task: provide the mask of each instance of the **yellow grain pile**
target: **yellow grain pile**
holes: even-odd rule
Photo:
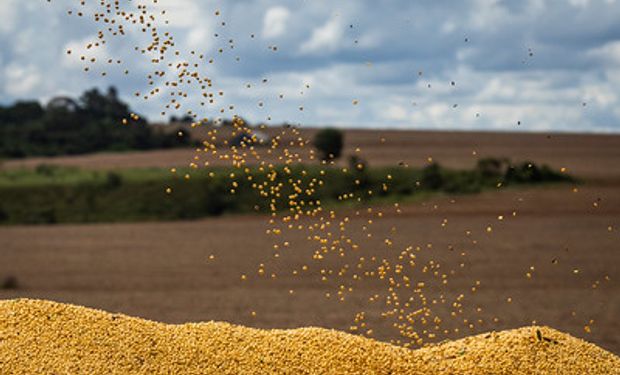
[[[607,374],[620,374],[620,358],[593,345],[545,327],[529,327],[511,331],[485,334],[414,351],[336,331],[314,328],[287,330],[259,330],[215,322],[179,325],[168,325],[80,307],[51,302],[21,299],[0,302],[0,374],[285,374]]]

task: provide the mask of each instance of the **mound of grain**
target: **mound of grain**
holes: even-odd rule
[[[480,374],[620,374],[620,358],[593,345],[546,327],[529,327],[516,330],[485,334],[414,351],[336,331],[316,328],[304,328],[292,330],[261,330],[213,322],[196,324],[168,325],[76,306],[43,301],[21,299],[0,302],[0,374],[7,374],[451,374],[455,373]]]

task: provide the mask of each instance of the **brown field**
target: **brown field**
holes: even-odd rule
[[[372,239],[358,237],[365,253],[393,257],[393,252],[381,244],[386,234],[396,227],[395,248],[409,244],[421,246],[419,263],[432,259],[441,263],[443,269],[458,269],[443,291],[448,297],[466,293],[466,310],[459,320],[447,319],[444,324],[447,328],[460,327],[461,331],[448,337],[454,338],[486,330],[512,328],[538,322],[592,341],[613,352],[620,353],[620,141],[620,136],[519,134],[350,131],[347,135],[350,143],[357,141],[371,164],[387,164],[400,160],[422,165],[428,156],[448,166],[471,165],[479,155],[506,156],[564,167],[585,181],[574,193],[570,185],[487,192],[476,196],[436,197],[423,202],[407,203],[399,215],[390,207],[382,207],[386,217],[373,223]],[[272,256],[272,238],[265,236],[266,218],[252,215],[223,217],[190,222],[0,227],[0,277],[15,275],[21,286],[15,290],[0,290],[0,298],[33,297],[68,302],[169,322],[223,320],[258,327],[293,327],[313,325],[347,330],[356,312],[365,311],[372,316],[384,305],[367,303],[368,296],[386,289],[376,281],[356,283],[354,292],[343,302],[323,296],[327,291],[335,295],[337,282],[322,283],[317,276],[317,268],[340,268],[349,259],[329,258],[318,264],[310,258],[315,245],[306,240],[306,232],[291,232],[287,236],[292,246],[277,259]],[[5,162],[10,167],[54,162],[95,168],[120,166],[183,165],[193,153],[187,149],[135,154],[114,154]],[[375,320],[373,336],[383,340],[398,338],[389,321]],[[340,213],[352,216],[350,230],[355,232],[369,216],[368,212],[356,216],[352,210]],[[264,263],[267,274],[278,273],[275,279],[256,275],[259,263]],[[463,318],[484,320],[471,329],[462,324]],[[468,291],[477,279],[482,283],[476,294]],[[423,280],[428,276],[412,271],[412,278]],[[311,270],[292,275],[306,263]],[[532,279],[524,275],[534,266]],[[585,324],[591,325],[591,334],[584,330]],[[241,281],[240,274],[248,274],[248,280]],[[429,298],[439,292],[431,287]],[[462,269],[457,266],[462,260],[467,264]],[[436,311],[447,311],[439,304]]]
[[[479,158],[487,156],[498,157],[508,157],[515,161],[531,160],[537,163],[547,163],[556,168],[566,167],[570,172],[582,177],[601,178],[620,177],[620,135],[606,135],[521,133],[459,132],[348,130],[345,134],[346,146],[343,155],[351,155],[356,147],[361,148],[361,155],[372,165],[392,165],[402,162],[415,166],[424,165],[430,157],[444,165],[457,168],[471,167]],[[42,163],[75,166],[87,168],[166,167],[189,165],[196,153],[191,149],[173,149],[142,152],[107,153],[89,155],[46,158],[34,158],[4,161],[3,166],[8,168],[25,167],[34,167]],[[316,129],[304,129],[301,136],[311,141]],[[292,147],[289,150],[305,155],[308,148]],[[212,165],[227,163],[202,156],[202,160],[209,160]],[[281,128],[269,130],[271,136],[281,133]],[[268,161],[277,161],[275,157],[265,156]],[[288,141],[292,138],[288,135],[283,138]]]

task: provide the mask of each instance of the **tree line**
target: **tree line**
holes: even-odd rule
[[[18,158],[32,156],[47,156],[80,154],[103,151],[143,150],[161,148],[169,148],[189,145],[191,141],[186,133],[168,132],[158,131],[148,124],[146,120],[133,116],[129,106],[118,97],[118,91],[111,86],[104,94],[96,88],[85,91],[78,99],[67,97],[58,97],[53,99],[44,107],[37,101],[20,101],[8,106],[0,106],[0,157]]]

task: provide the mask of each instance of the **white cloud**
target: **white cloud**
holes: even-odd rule
[[[207,23],[211,21],[205,17],[205,13],[198,3],[192,0],[175,0],[173,1],[163,1],[151,6],[158,11],[166,11],[165,16],[161,15],[157,16],[160,20],[164,19],[168,20],[171,27],[180,28],[188,28],[203,23]]]
[[[18,18],[17,16],[19,11],[18,0],[2,0],[0,3],[0,20],[2,20],[0,23],[0,33],[9,33],[15,30],[17,26]]]
[[[35,66],[31,65],[23,66],[16,63],[12,63],[5,67],[3,71],[3,74],[5,82],[4,89],[8,94],[16,96],[38,97],[36,88],[41,82],[41,74]]]
[[[583,88],[584,95],[583,97],[585,102],[596,105],[600,107],[607,107],[612,105],[616,103],[618,99],[618,95],[612,88],[605,85],[588,85]]]
[[[370,49],[380,47],[384,40],[384,36],[381,32],[376,31],[372,32],[368,32],[363,34],[358,40],[358,44],[359,48],[366,49]]]
[[[484,101],[495,100],[510,100],[514,99],[517,93],[516,89],[510,82],[506,82],[498,77],[496,78],[492,78],[484,84],[483,89],[477,94],[477,98]]]
[[[588,55],[602,60],[607,63],[617,66],[617,64],[620,64],[620,41],[612,41],[604,45],[588,51]]]
[[[388,120],[399,121],[403,121],[408,120],[409,116],[407,109],[400,105],[392,104],[383,110],[383,117]]]
[[[210,42],[211,31],[209,27],[205,25],[196,27],[189,30],[186,41],[187,41],[187,44],[191,49],[198,50],[202,53],[209,50],[212,46]]]
[[[290,13],[288,9],[284,7],[280,6],[269,8],[266,12],[263,21],[263,29],[262,33],[263,37],[268,39],[280,37],[286,32],[287,26],[288,21],[290,17]]]
[[[211,1],[199,2],[192,0],[175,0],[173,1],[166,1],[153,5],[154,9],[160,11],[165,11],[166,15],[159,15],[158,21],[160,25],[163,25],[163,19],[169,22],[167,26],[177,29],[174,35],[179,35],[178,30],[184,30],[180,34],[185,36],[185,43],[189,48],[198,50],[202,52],[208,51],[214,46],[211,37],[213,34],[214,28],[213,24],[215,20],[204,13],[213,12]]]
[[[343,27],[340,20],[337,16],[334,16],[322,26],[313,30],[311,37],[301,45],[300,53],[305,54],[321,53],[330,52],[336,50],[340,44],[343,34]]]
[[[470,14],[469,23],[473,29],[489,31],[494,30],[502,25],[506,24],[506,20],[511,18],[510,14],[508,13],[499,0],[474,0],[473,8],[476,10]]]
[[[547,0],[529,0],[528,3],[528,12],[532,13],[541,12],[545,11],[546,6],[545,1]]]
[[[441,32],[445,34],[450,34],[454,32],[456,30],[457,26],[454,22],[450,20],[443,23],[441,27]]]
[[[572,6],[581,8],[585,8],[589,6],[590,2],[590,0],[569,0],[569,2]]]
[[[63,48],[63,53],[64,53],[62,62],[64,66],[71,68],[82,68],[85,63],[81,59],[82,55],[87,60],[93,58],[100,62],[100,63],[111,57],[105,45],[100,45],[96,47],[87,48],[87,46],[98,39],[94,36],[90,36],[82,39],[69,41]],[[67,55],[66,51],[71,51],[71,53]]]

